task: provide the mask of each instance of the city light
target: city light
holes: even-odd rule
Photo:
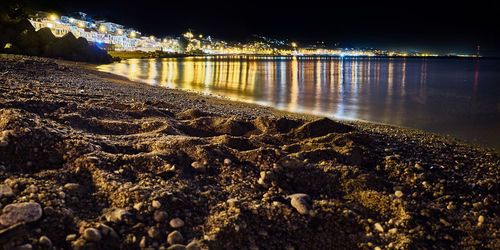
[[[193,38],[193,34],[191,32],[187,32],[184,34],[184,38],[185,37],[189,39]]]
[[[375,49],[336,48],[337,45],[327,46],[324,41],[318,41],[313,44],[303,44],[297,41],[290,41],[286,39],[277,39],[261,36],[256,40],[248,42],[231,42],[213,38],[209,35],[195,34],[190,30],[184,33],[180,37],[166,38],[161,39],[154,36],[142,36],[140,32],[126,28],[122,25],[110,22],[100,21],[95,21],[91,19],[81,19],[53,14],[42,13],[43,19],[38,18],[29,18],[30,22],[38,29],[45,27],[49,27],[56,36],[61,37],[71,31],[77,37],[83,37],[90,42],[116,45],[112,47],[117,50],[138,50],[151,52],[159,50],[190,54],[225,55],[231,54],[236,55],[294,56],[323,56],[354,57],[363,56],[367,57],[376,56],[403,57],[432,57],[440,55],[426,51],[422,52],[414,51],[398,51]],[[184,38],[188,41],[184,45],[179,38]],[[460,54],[452,54],[452,56],[471,56]]]

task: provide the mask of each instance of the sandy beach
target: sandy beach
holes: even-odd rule
[[[270,108],[137,83],[115,75],[96,71],[93,65],[35,57],[0,55],[0,210],[0,248],[43,249],[137,249],[329,249],[500,248],[500,158],[494,151],[449,138],[405,128],[360,122],[342,122],[320,117],[276,111]]]

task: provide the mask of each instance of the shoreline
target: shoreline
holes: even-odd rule
[[[179,91],[202,96],[208,98],[213,98],[242,104],[255,105],[258,107],[270,108],[276,113],[282,113],[286,116],[296,117],[300,119],[307,119],[306,116],[310,119],[316,119],[326,117],[361,127],[370,124],[377,126],[391,126],[400,129],[407,129],[411,134],[411,131],[423,131],[430,134],[438,135],[449,140],[461,141],[461,143],[483,148],[490,151],[494,151],[496,154],[500,153],[500,146],[492,144],[491,142],[465,136],[460,136],[434,131],[429,131],[417,128],[408,127],[401,125],[358,119],[347,119],[305,112],[297,112],[284,109],[280,109],[264,103],[259,103],[251,101],[240,100],[236,98],[228,97],[211,93],[206,93],[189,89],[183,89],[167,88],[159,86],[154,86],[149,84],[145,81],[136,81],[128,79],[127,77],[97,69],[100,65],[89,64],[87,68],[104,73],[111,74],[111,79],[114,76],[121,78],[126,81],[130,81],[146,85],[152,87],[174,91]],[[149,59],[147,58],[135,58],[138,59]],[[155,59],[161,59],[160,57]]]
[[[372,58],[376,59],[380,58],[403,59],[457,59],[480,60],[498,60],[500,57],[496,56],[483,56],[479,57],[473,56],[386,56],[382,55],[372,56],[360,55],[356,56],[348,55],[341,56],[341,55],[293,55],[277,55],[255,54],[191,54],[177,53],[155,52],[131,51],[107,51],[115,58],[120,58],[121,60],[134,59],[150,59],[173,58],[198,57],[247,57],[264,58],[268,57],[283,58],[291,58],[295,57],[300,58],[363,58],[361,59]]]
[[[151,247],[160,249],[281,248],[293,249],[364,248],[500,248],[500,216],[495,212],[500,202],[500,157],[489,149],[467,144],[463,141],[412,129],[358,121],[342,122],[305,114],[292,113],[258,105],[211,97],[129,81],[124,77],[95,70],[96,65],[22,56],[0,55],[0,62],[0,183],[0,242],[4,248],[26,245],[42,248],[49,246],[82,249]]]

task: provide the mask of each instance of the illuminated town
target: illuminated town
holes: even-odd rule
[[[136,51],[151,52],[160,51],[175,54],[198,55],[257,55],[306,56],[313,56],[317,55],[326,56],[414,56],[418,57],[455,56],[468,57],[472,55],[454,54],[441,55],[427,52],[407,52],[370,49],[337,48],[333,46],[325,46],[324,42],[317,45],[301,45],[297,42],[272,39],[264,37],[258,37],[258,41],[254,41],[245,43],[224,41],[190,31],[186,32],[179,37],[165,37],[145,36],[139,31],[116,23],[93,19],[83,12],[78,12],[70,16],[60,16],[54,13],[38,12],[34,15],[30,16],[29,20],[36,30],[48,27],[56,37],[61,37],[71,32],[76,37],[82,37],[108,51]]]

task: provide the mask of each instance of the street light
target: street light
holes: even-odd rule
[[[99,31],[103,32],[102,33],[106,32],[106,27],[102,25],[99,27]]]
[[[51,15],[50,16],[50,20],[54,21],[58,20],[58,16],[54,14],[53,14]]]

